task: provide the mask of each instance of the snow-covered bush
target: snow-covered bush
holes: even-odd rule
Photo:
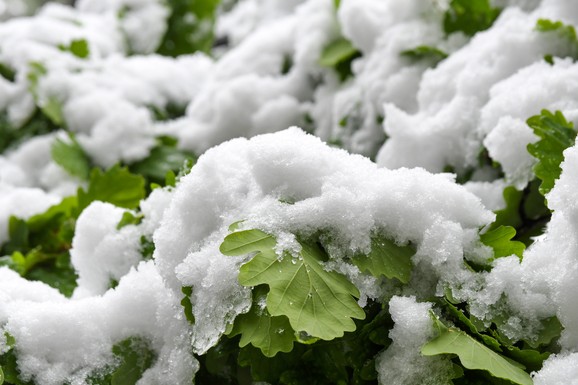
[[[0,138],[0,384],[329,384],[462,385],[473,384],[564,385],[578,383],[578,303],[572,299],[578,284],[578,154],[575,125],[578,121],[578,5],[570,0],[205,0],[87,0],[49,2],[0,0]]]

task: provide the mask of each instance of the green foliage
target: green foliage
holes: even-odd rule
[[[8,65],[3,63],[0,63],[0,76],[1,76],[5,79],[11,82],[14,82],[16,77],[16,73],[14,69]]]
[[[131,164],[128,168],[134,173],[139,174],[146,178],[150,182],[159,184],[170,185],[170,180],[166,180],[167,174],[171,172],[173,173],[177,172],[186,164],[189,169],[196,163],[197,157],[192,153],[182,150],[176,148],[177,141],[169,137],[159,138],[159,143],[156,147],[152,149],[148,157],[138,162]]]
[[[343,37],[340,37],[327,45],[322,52],[318,63],[323,67],[333,68],[338,74],[341,81],[344,81],[352,75],[351,64],[353,60],[361,56],[361,53],[353,46],[351,42]]]
[[[480,235],[480,239],[483,244],[492,248],[494,252],[494,259],[514,255],[518,256],[521,260],[525,247],[524,243],[517,241],[512,241],[512,238],[516,235],[516,231],[513,227],[507,226],[501,226],[495,229],[490,230]]]
[[[162,55],[171,56],[175,57],[180,55],[192,53],[196,51],[201,51],[209,53],[212,47],[214,38],[214,34],[213,30],[217,8],[221,0],[168,0],[168,4],[171,11],[167,24],[168,28],[161,44],[157,52]]]
[[[229,335],[231,337],[241,335],[239,346],[244,347],[250,344],[260,349],[263,354],[267,357],[273,357],[279,352],[290,352],[293,348],[293,344],[296,340],[295,333],[290,324],[287,316],[271,316],[265,307],[265,303],[268,290],[266,286],[257,286],[253,292],[253,303],[249,312],[238,316],[235,320],[234,325]]]
[[[405,57],[413,61],[423,61],[429,63],[433,68],[441,61],[447,58],[448,54],[441,50],[435,47],[425,45],[421,45],[411,49],[405,50],[401,52],[401,56]]]
[[[141,176],[130,173],[127,169],[116,165],[105,172],[95,167],[90,174],[88,190],[78,189],[78,207],[79,213],[93,201],[102,201],[111,203],[117,206],[129,209],[133,209],[137,208],[140,202],[145,196],[145,179]]]
[[[303,332],[312,337],[328,340],[343,336],[343,332],[356,330],[352,318],[362,319],[366,316],[353,297],[359,297],[358,289],[339,273],[325,270],[321,263],[327,259],[325,252],[316,245],[301,242],[302,250],[295,256],[286,254],[279,258],[274,250],[276,243],[274,237],[259,230],[246,230],[233,233],[226,237],[220,248],[221,252],[226,255],[235,256],[256,252],[255,256],[241,267],[238,280],[242,285],[252,287],[264,284],[269,286],[266,304],[269,314],[273,316],[286,316],[294,330],[299,333]]]
[[[144,217],[143,214],[138,214],[136,215],[129,211],[125,211],[122,217],[117,226],[118,231],[119,230],[124,227],[130,225],[139,225]]]
[[[91,166],[90,161],[88,157],[80,145],[71,133],[69,137],[70,142],[68,143],[60,139],[56,139],[52,144],[51,153],[53,160],[71,175],[84,180],[88,180]]]
[[[140,176],[131,174],[125,169],[116,166],[105,172],[98,169],[93,170],[86,190],[79,188],[77,196],[73,196],[66,198],[43,213],[33,216],[26,220],[11,216],[9,223],[9,241],[2,245],[0,251],[4,257],[0,257],[0,266],[7,266],[30,280],[38,280],[58,289],[66,296],[70,296],[76,286],[76,273],[71,265],[69,251],[71,247],[77,218],[80,214],[92,201],[99,200],[112,203],[124,208],[136,208],[144,195],[144,179]],[[118,226],[139,222],[138,216],[129,217],[125,214]],[[143,245],[143,258],[147,257],[146,253],[154,251],[154,246]]]
[[[574,26],[565,24],[560,21],[554,21],[547,19],[539,19],[536,24],[535,30],[544,33],[555,34],[564,44],[564,54],[575,59],[578,59],[578,38]],[[545,59],[548,63],[553,64],[553,59],[552,55],[546,55]]]
[[[3,245],[0,251],[4,257],[0,257],[0,265],[7,266],[16,271],[24,277],[31,280],[39,280],[57,289],[69,297],[76,286],[76,275],[70,263],[70,258],[68,252],[71,246],[75,223],[75,219],[72,213],[76,204],[75,197],[65,199],[59,204],[52,206],[44,213],[33,216],[26,221],[13,216],[9,222],[9,241]]]
[[[410,258],[415,254],[416,250],[413,245],[399,246],[394,242],[384,237],[373,237],[371,252],[367,255],[356,255],[353,259],[354,264],[363,272],[368,272],[376,277],[384,276],[391,279],[395,278],[404,283],[408,283],[410,278],[413,266]]]
[[[4,383],[4,373],[1,366],[0,367],[0,385],[3,385]]]
[[[525,372],[523,366],[495,352],[484,345],[461,330],[453,327],[448,328],[440,321],[436,319],[435,323],[438,330],[438,336],[424,345],[421,350],[423,354],[428,356],[444,354],[454,354],[458,356],[461,363],[465,368],[470,369],[485,370],[495,377],[508,380],[516,384],[523,385],[532,385],[533,382],[529,374]]]
[[[153,365],[157,359],[156,354],[146,339],[139,337],[131,337],[114,345],[112,349],[117,362],[113,368],[108,368],[104,370],[108,374],[98,373],[88,379],[88,383],[92,385],[135,385],[145,371]]]
[[[9,122],[8,117],[5,113],[0,114],[0,153],[3,153],[5,150],[13,148],[33,137],[50,133],[57,130],[59,128],[39,110],[37,109],[31,117],[20,127],[15,127]]]
[[[184,295],[182,301],[181,299],[181,304],[183,307],[184,313],[187,319],[191,324],[195,324],[195,319],[192,308],[192,303],[190,298],[192,294],[193,288],[191,287],[182,287],[182,292]]]
[[[61,51],[70,52],[75,56],[79,58],[84,59],[88,58],[90,54],[89,46],[87,40],[83,39],[76,39],[71,41],[69,45],[60,44],[58,47]]]
[[[554,114],[546,110],[542,110],[540,115],[533,116],[527,120],[527,124],[532,128],[535,134],[541,138],[538,142],[534,143],[528,144],[527,151],[539,161],[533,168],[536,177],[542,181],[539,190],[542,195],[546,195],[554,186],[556,180],[560,177],[561,171],[560,165],[564,159],[563,152],[566,149],[573,146],[575,142],[576,133],[571,122],[568,122],[560,111],[556,111]]]
[[[490,0],[452,0],[448,10],[445,15],[443,24],[446,34],[450,34],[456,32],[462,32],[468,36],[472,36],[479,32],[490,28],[502,10],[492,7]]]
[[[9,350],[0,356],[0,381],[1,385],[3,380],[5,385],[33,385],[29,382],[25,382],[20,379],[20,371],[17,364],[17,357],[14,351],[15,342],[14,337],[7,333],[5,333],[7,344]]]

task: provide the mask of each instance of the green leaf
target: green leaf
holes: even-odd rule
[[[560,177],[561,171],[560,165],[564,159],[563,151],[575,144],[576,133],[571,122],[567,122],[563,114],[557,110],[553,115],[550,111],[542,110],[540,115],[533,116],[527,120],[527,124],[532,128],[535,134],[541,138],[538,142],[534,143],[528,144],[527,151],[539,161],[533,168],[536,177],[542,181],[539,190],[542,195],[546,195],[554,186],[556,180]]]
[[[320,65],[326,67],[335,67],[339,63],[347,60],[354,56],[358,51],[352,44],[350,41],[342,37],[327,45],[323,50],[320,57],[319,62]]]
[[[184,295],[183,299],[181,301],[181,305],[183,306],[183,310],[185,315],[187,319],[191,324],[195,324],[195,318],[193,312],[193,306],[190,298],[194,289],[191,287],[182,287],[181,291]]]
[[[542,328],[538,335],[538,338],[534,341],[527,341],[528,345],[533,348],[537,349],[542,346],[551,344],[555,340],[560,337],[561,333],[564,328],[557,317],[553,316],[542,321]]]
[[[70,175],[75,176],[84,180],[88,180],[90,172],[90,161],[86,154],[80,145],[71,134],[70,136],[69,134],[70,144],[60,139],[56,139],[53,143],[51,149],[51,155],[54,161],[70,174]]]
[[[421,45],[411,49],[405,50],[401,52],[401,56],[406,57],[414,61],[426,61],[431,63],[432,67],[434,67],[441,61],[447,58],[448,54],[441,50],[435,47],[425,45]]]
[[[144,216],[143,214],[134,215],[133,213],[129,211],[125,211],[121,219],[117,225],[117,230],[119,230],[124,227],[130,225],[137,225],[141,223]]]
[[[368,255],[356,255],[352,260],[361,271],[368,272],[376,277],[384,276],[391,279],[395,278],[404,283],[409,282],[413,266],[410,258],[415,254],[416,250],[413,245],[399,246],[394,242],[384,237],[373,237],[371,251]]]
[[[77,57],[82,59],[86,59],[90,55],[90,51],[88,43],[86,39],[76,39],[72,40],[68,46],[61,44],[57,47],[62,51],[67,51],[71,53]]]
[[[192,53],[196,51],[202,51],[209,54],[213,45],[214,35],[213,29],[218,6],[221,0],[168,0],[168,5],[171,11],[167,24],[168,28],[157,52],[162,55],[175,56]]]
[[[1,366],[0,367],[0,385],[4,384],[4,373]]]
[[[291,326],[286,316],[271,316],[265,307],[265,303],[268,290],[266,286],[258,286],[253,291],[253,305],[248,313],[239,315],[235,320],[233,328],[228,336],[242,335],[238,346],[244,347],[250,344],[257,348],[259,348],[266,357],[273,357],[279,352],[290,352],[293,348],[293,344],[296,340],[294,331]]]
[[[493,259],[515,255],[521,259],[526,246],[522,242],[516,241],[512,241],[512,238],[516,235],[516,231],[513,227],[507,226],[501,226],[495,229],[490,230],[485,233],[480,235],[481,242],[487,246],[491,247],[494,251],[494,255]]]
[[[131,172],[142,175],[152,181],[159,183],[167,182],[166,177],[169,172],[177,172],[181,169],[186,162],[192,162],[191,167],[196,161],[196,156],[189,152],[179,150],[174,146],[160,145],[154,148],[153,148],[148,157],[134,164],[130,165]]]
[[[460,31],[469,36],[474,36],[477,32],[485,30],[491,27],[495,20],[499,15],[501,11],[499,8],[493,8],[489,0],[451,0],[449,8],[445,15],[443,24],[445,33],[449,34]]]
[[[540,32],[545,33],[552,33],[557,35],[560,39],[566,43],[566,55],[575,59],[578,58],[578,38],[574,26],[566,24],[560,21],[554,21],[547,19],[539,19],[536,24],[535,29]],[[545,60],[552,64],[553,64],[552,55],[546,55]]]
[[[99,168],[94,168],[90,175],[88,190],[78,189],[78,199],[79,211],[83,210],[93,201],[99,201],[108,202],[120,207],[131,209],[137,208],[140,202],[145,196],[145,181],[142,176],[133,174],[126,169],[116,165],[104,173]]]
[[[120,342],[112,347],[113,352],[120,361],[120,365],[115,370],[111,377],[110,385],[134,385],[141,378],[143,373],[154,364],[156,358],[156,354],[151,348],[149,342],[144,339],[137,337],[133,337]]]
[[[336,40],[328,44],[323,50],[319,60],[319,64],[324,67],[333,68],[337,71],[340,77],[341,81],[343,81],[347,78],[352,75],[351,68],[351,62],[362,54],[353,46],[351,42],[343,37],[341,37]]]
[[[515,361],[509,360],[485,346],[461,330],[454,328],[448,328],[440,322],[436,321],[439,332],[439,336],[424,345],[421,350],[422,354],[428,356],[444,354],[456,354],[459,358],[462,365],[468,369],[474,369],[487,371],[493,376],[499,378],[508,380],[516,384],[523,385],[533,385],[533,382],[529,374],[524,371]]]
[[[366,316],[353,297],[359,297],[359,290],[341,274],[325,270],[321,263],[328,257],[318,246],[301,242],[302,250],[297,256],[285,255],[279,259],[274,249],[276,243],[275,238],[259,230],[246,230],[227,235],[220,248],[222,253],[231,256],[257,252],[253,259],[241,267],[238,281],[245,286],[268,285],[270,290],[267,296],[267,309],[272,316],[287,316],[293,329],[299,332],[304,332],[313,337],[329,340],[343,336],[343,332],[356,330],[352,318],[362,319]]]

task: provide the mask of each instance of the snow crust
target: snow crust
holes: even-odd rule
[[[431,303],[423,303],[417,302],[415,297],[404,297],[394,296],[389,302],[389,310],[395,323],[389,334],[393,342],[385,351],[379,354],[376,360],[376,367],[380,384],[405,385],[417,384],[438,385],[451,384],[452,362],[447,358],[421,356],[420,350],[423,345],[436,335],[430,314],[431,308]]]

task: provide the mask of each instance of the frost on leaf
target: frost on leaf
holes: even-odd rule
[[[373,237],[371,252],[367,255],[359,255],[354,257],[353,261],[361,271],[366,271],[376,277],[383,276],[391,279],[396,278],[403,283],[408,283],[409,281],[413,265],[410,258],[417,252],[412,245],[400,246],[385,237]]]
[[[246,230],[233,233],[226,237],[220,248],[223,254],[233,256],[256,252],[255,256],[240,268],[239,281],[242,285],[252,287],[265,284],[269,286],[266,303],[267,310],[271,316],[286,316],[292,328],[298,332],[304,332],[313,337],[329,340],[343,336],[344,332],[353,331],[357,328],[352,318],[363,319],[366,315],[354,298],[360,295],[358,289],[342,275],[333,271],[326,271],[320,263],[328,258],[325,252],[316,245],[301,242],[302,250],[295,256],[286,254],[279,258],[274,249],[276,242],[275,238],[259,230]]]

